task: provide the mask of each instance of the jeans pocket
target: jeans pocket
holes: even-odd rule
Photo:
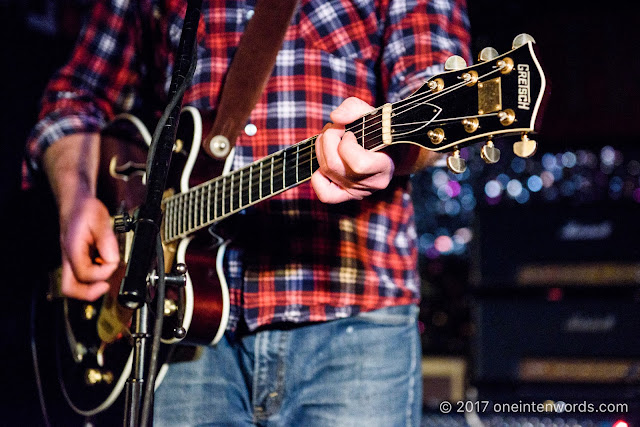
[[[418,306],[414,305],[402,305],[400,306],[391,306],[367,312],[363,312],[357,315],[357,319],[372,323],[382,325],[396,326],[403,325],[410,325],[415,323],[419,312]]]

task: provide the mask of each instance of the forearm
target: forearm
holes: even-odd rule
[[[43,166],[57,202],[61,218],[67,218],[79,200],[95,197],[99,161],[100,141],[99,133],[81,133],[63,137],[51,145],[45,152],[43,158]]]

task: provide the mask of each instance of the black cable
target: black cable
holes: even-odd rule
[[[36,333],[35,318],[36,308],[39,290],[38,287],[34,287],[32,291],[30,318],[30,345],[35,378],[38,393],[38,398],[45,426],[51,427],[51,424],[46,405],[42,381],[39,367],[38,354],[36,339]]]
[[[165,264],[163,250],[162,240],[159,233],[156,240],[156,249],[158,278],[155,295],[156,301],[156,310],[152,334],[152,345],[150,351],[150,357],[146,384],[142,399],[143,400],[140,426],[146,427],[152,415],[152,409],[153,396],[155,384],[163,323],[164,302],[165,290],[165,275],[164,268]],[[158,140],[169,116],[177,105],[182,99],[184,93],[188,87],[195,72],[197,64],[197,45],[194,45],[190,67],[186,77],[166,107],[158,122],[153,135],[147,162],[147,175],[148,177],[150,164],[149,159],[153,158],[153,153]]]
[[[159,233],[156,240],[157,264],[158,277],[155,295],[156,301],[156,310],[152,335],[152,344],[150,352],[150,357],[148,369],[147,379],[143,396],[143,401],[140,426],[146,427],[152,414],[152,406],[155,383],[157,374],[158,358],[160,348],[163,320],[165,285],[164,258],[162,240]]]

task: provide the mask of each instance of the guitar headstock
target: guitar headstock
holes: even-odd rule
[[[544,73],[535,55],[532,36],[522,34],[515,38],[512,50],[500,56],[493,48],[485,48],[480,52],[478,64],[468,67],[462,57],[452,56],[445,64],[446,71],[429,79],[423,86],[406,99],[394,104],[391,116],[391,143],[406,142],[417,144],[429,150],[441,152],[454,152],[446,161],[452,172],[461,173],[466,169],[465,161],[460,156],[460,148],[470,145],[479,141],[486,141],[480,154],[487,163],[496,163],[499,159],[500,153],[493,143],[494,138],[516,135],[521,139],[513,145],[515,154],[521,157],[530,157],[535,153],[537,146],[536,142],[528,138],[528,134],[537,132],[536,121],[539,115],[546,84]]]

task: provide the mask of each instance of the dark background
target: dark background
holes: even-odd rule
[[[4,331],[0,344],[0,377],[4,397],[0,400],[3,416],[0,425],[12,425],[17,421],[29,425],[43,424],[32,365],[30,331],[32,298],[42,295],[47,270],[58,261],[55,208],[46,191],[21,192],[21,161],[26,138],[36,119],[39,97],[49,76],[66,58],[89,1],[23,1],[0,0],[1,113],[0,162],[0,220],[2,228],[0,272],[4,275],[5,302],[1,317]],[[552,87],[538,140],[539,149],[532,161],[539,163],[545,153],[586,150],[598,153],[605,145],[635,159],[640,133],[640,105],[636,99],[640,93],[637,77],[640,73],[638,17],[630,1],[600,4],[574,1],[544,1],[469,0],[474,54],[486,46],[493,46],[501,53],[510,49],[512,39],[523,31],[536,38],[541,61]],[[473,241],[454,254],[421,254],[425,300],[422,317],[425,327],[424,354],[471,357],[473,341],[477,328],[470,313],[474,306],[474,288],[468,279],[478,257],[488,258],[475,236],[480,253],[472,251]],[[435,196],[431,188],[432,176],[428,173],[415,177],[419,233],[426,235],[440,229],[450,233],[461,228],[477,229],[478,213],[474,210],[455,215],[434,215],[425,208]],[[505,167],[502,162],[493,172],[481,167],[478,175],[463,178],[474,190],[477,210],[484,208],[482,190],[485,181]],[[638,237],[632,225],[623,252],[637,254]],[[509,221],[511,211],[520,216],[523,206],[515,206],[510,212],[508,205],[499,212]],[[637,346],[638,336],[628,336],[619,345]],[[545,215],[544,204],[538,205],[531,201],[531,210]],[[635,294],[624,293],[628,301],[634,301]],[[507,144],[502,157],[510,160]],[[525,223],[517,232],[528,233]],[[611,206],[618,206],[618,200],[611,200]],[[600,200],[605,207],[610,203],[606,200]]]

